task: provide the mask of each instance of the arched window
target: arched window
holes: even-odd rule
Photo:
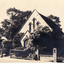
[[[36,18],[33,18],[33,29],[35,29],[35,22]]]
[[[38,20],[36,24],[38,26],[40,23]]]
[[[29,32],[31,32],[31,25],[32,23],[30,21],[29,26]]]
[[[24,47],[27,47],[28,43],[28,39],[25,39],[24,42]]]

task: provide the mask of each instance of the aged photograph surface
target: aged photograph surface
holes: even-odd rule
[[[22,63],[31,62],[31,63],[35,62],[36,64],[36,62],[41,63],[42,61],[42,63],[46,62],[57,63],[59,62],[64,63],[64,10],[63,8],[64,4],[64,0],[0,0],[0,63],[8,62],[13,63],[11,62],[20,63],[18,62]]]

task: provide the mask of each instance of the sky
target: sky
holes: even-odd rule
[[[35,9],[40,13],[46,16],[52,15],[51,14],[60,18],[61,24],[60,22],[63,33],[64,31],[64,0],[0,0],[0,28],[1,26],[1,22],[5,19],[9,19],[9,17],[6,12],[7,10],[7,9],[15,7],[15,8],[20,10],[23,11],[31,10],[32,11]]]

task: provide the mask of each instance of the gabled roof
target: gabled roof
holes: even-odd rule
[[[49,25],[49,27],[53,29],[53,31],[58,32],[62,32],[58,26],[51,20],[45,16],[41,14],[35,9],[34,9],[32,13],[24,25],[25,25],[31,16],[34,12],[35,11],[39,14],[44,21]],[[24,26],[23,25],[23,27],[24,27]],[[21,30],[22,30],[22,29],[21,28]]]
[[[40,15],[45,21],[53,30],[54,32],[58,31],[56,32],[61,32],[62,33],[61,29],[51,20],[43,15],[39,13]]]
[[[29,31],[27,30],[24,35],[23,35],[21,39],[24,39],[22,38],[26,35],[27,31],[29,34]]]

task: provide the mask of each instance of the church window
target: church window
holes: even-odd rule
[[[38,20],[36,24],[38,26],[40,23]]]

